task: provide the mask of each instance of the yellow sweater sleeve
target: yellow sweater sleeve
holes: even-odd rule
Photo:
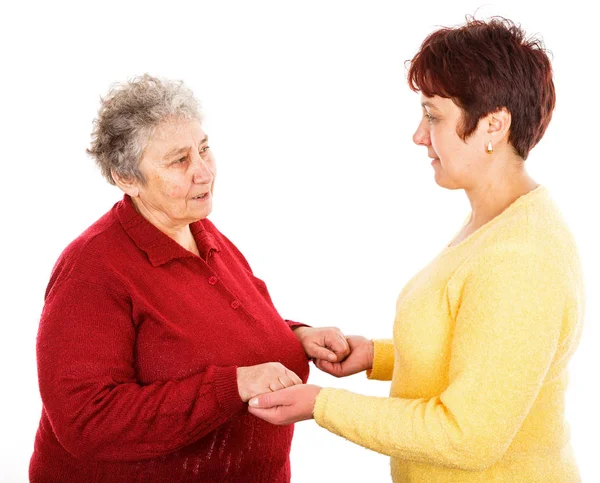
[[[410,399],[363,396],[343,390],[324,388],[317,398],[314,414],[317,424],[362,446],[393,457],[423,463],[472,470],[484,470],[501,458],[521,425],[536,397],[557,350],[563,319],[570,308],[569,303],[574,291],[563,263],[536,248],[529,250],[498,250],[481,258],[453,289],[460,298],[458,313],[452,315],[455,321],[455,329],[452,341],[448,387],[438,396],[427,399]]]
[[[394,349],[393,340],[389,339],[373,339],[374,347],[373,368],[367,371],[367,376],[369,379],[378,380],[389,381],[392,379],[394,364]]]

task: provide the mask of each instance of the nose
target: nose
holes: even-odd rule
[[[213,182],[215,174],[214,171],[214,162],[211,153],[205,158],[197,154],[192,161],[193,177],[194,183],[199,184],[209,184]]]
[[[412,138],[414,143],[418,145],[428,146],[430,145],[429,126],[427,121],[424,117],[419,124]]]

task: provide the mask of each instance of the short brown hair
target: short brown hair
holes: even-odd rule
[[[522,28],[511,21],[501,17],[495,17],[487,21],[476,20],[468,16],[466,24],[452,28],[442,28],[429,35],[422,44],[420,49],[410,62],[407,80],[412,90],[421,92],[428,97],[438,96],[452,99],[463,111],[462,122],[457,134],[464,140],[474,132],[481,118],[504,107],[511,113],[512,120],[510,128],[509,142],[520,157],[526,159],[530,151],[541,139],[551,119],[555,103],[555,91],[550,60],[541,40],[532,37],[527,38]]]

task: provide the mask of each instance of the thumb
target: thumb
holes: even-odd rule
[[[326,360],[333,362],[337,361],[337,355],[332,351],[324,347],[323,347],[316,343],[312,343],[308,351],[310,357],[315,359]]]
[[[332,363],[328,361],[320,360],[316,360],[314,363],[316,367],[322,371],[334,376],[339,377],[343,372],[343,368],[342,363]]]
[[[271,400],[270,402],[269,394],[264,394],[259,396],[251,398],[248,402],[248,405],[255,408],[267,408],[272,407]]]
[[[335,365],[335,363],[320,359],[316,359],[313,364],[319,369],[323,371],[330,372],[334,369]]]
[[[270,393],[265,393],[250,399],[248,403],[250,407],[260,409],[266,409],[273,408],[277,406],[286,406],[291,404],[295,401],[296,389],[304,387],[304,385],[296,385]]]
[[[249,406],[255,408],[265,409],[273,407],[283,405],[285,397],[280,393],[285,392],[285,389],[271,393],[267,393],[251,398],[248,402]]]

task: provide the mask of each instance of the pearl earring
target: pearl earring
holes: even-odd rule
[[[487,148],[487,152],[488,154],[492,154],[493,153],[493,149],[492,142],[491,139],[488,143]]]

